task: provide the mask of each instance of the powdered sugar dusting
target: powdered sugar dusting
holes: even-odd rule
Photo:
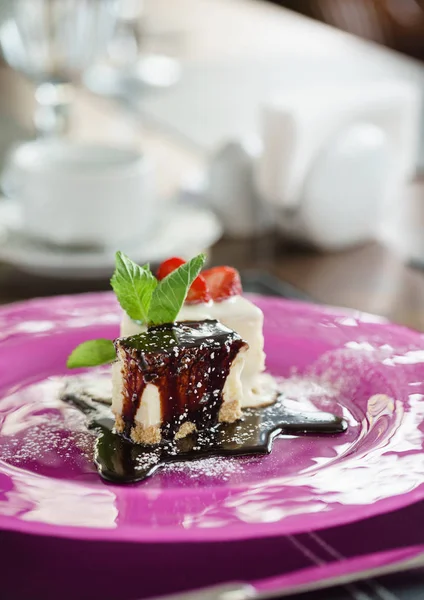
[[[18,406],[19,401],[26,397],[26,391],[14,393],[5,400],[4,405],[7,410],[3,417],[0,450],[0,460],[11,465],[29,469],[40,474],[47,473],[54,476],[54,472],[58,465],[64,466],[68,473],[94,471],[93,459],[96,434],[87,429],[85,417],[76,410],[61,403],[58,398],[63,382],[62,378],[52,378],[33,386],[25,404]]]
[[[328,378],[326,374],[320,375],[302,375],[294,374],[288,378],[279,378],[277,382],[277,387],[280,394],[282,394],[284,406],[291,410],[305,411],[326,410],[334,409],[338,402],[341,393],[340,382],[336,385]]]
[[[53,416],[48,422],[33,426],[27,429],[19,435],[11,437],[2,443],[0,450],[0,459],[12,465],[21,466],[31,466],[32,470],[38,471],[44,467],[53,467],[59,463],[65,463],[69,466],[81,466],[81,461],[86,461],[89,465],[93,460],[93,452],[95,437],[94,433],[90,432],[85,428],[81,431],[71,431],[59,416]]]
[[[102,384],[109,381],[109,373],[102,373],[100,377],[76,376],[65,378],[51,378],[32,387],[26,403],[13,410],[14,394],[8,397],[9,408],[2,429],[2,444],[0,450],[0,459],[10,464],[53,476],[55,468],[60,464],[72,476],[94,471],[94,450],[97,433],[87,429],[86,415],[58,400],[65,382],[66,392],[83,389],[87,395],[103,404],[108,402],[108,388]],[[192,484],[196,486],[213,484],[218,485],[226,482],[241,483],[245,480],[247,469],[252,468],[261,470],[264,456],[233,457],[200,457],[213,441],[214,430],[207,430],[198,432],[196,446],[192,449],[199,452],[198,459],[189,461],[178,460],[180,451],[175,443],[171,442],[167,451],[172,460],[165,464],[161,463],[159,450],[139,454],[135,467],[138,471],[159,468],[161,481],[181,482],[177,485]],[[317,410],[338,404],[340,390],[325,378],[317,374],[301,375],[295,374],[291,377],[277,380],[277,388],[283,395],[269,410],[270,420],[285,407],[290,411]],[[244,411],[245,425],[241,428],[235,428],[230,441],[235,447],[247,444],[256,436],[258,423],[252,416],[251,408]],[[275,379],[268,375],[270,392],[276,393]],[[17,393],[16,398],[18,405],[26,394],[25,390]]]
[[[246,462],[246,459],[240,459],[217,457],[211,457],[193,461],[169,463],[164,466],[161,473],[182,476],[188,476],[190,480],[202,482],[214,480],[227,481],[235,475],[243,473]]]

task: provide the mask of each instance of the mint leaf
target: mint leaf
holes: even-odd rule
[[[143,322],[147,321],[152,295],[157,285],[157,281],[150,270],[149,265],[145,265],[141,267],[132,261],[119,250],[116,254],[116,268],[111,280],[112,287],[122,308],[132,320]]]
[[[199,273],[203,266],[206,258],[204,254],[200,254],[176,269],[159,282],[155,290],[154,290],[148,315],[148,324],[155,325],[174,322],[184,302],[190,287],[192,283]]]
[[[98,339],[84,342],[74,349],[68,358],[67,363],[67,367],[70,369],[84,367],[91,367],[105,364],[113,362],[116,360],[116,354],[114,345],[112,341],[108,339]]]

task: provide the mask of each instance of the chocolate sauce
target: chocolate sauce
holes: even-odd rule
[[[189,461],[214,456],[239,456],[267,454],[271,452],[274,439],[281,434],[299,435],[336,434],[344,432],[347,428],[346,421],[329,413],[323,412],[298,413],[287,410],[284,406],[284,400],[281,396],[274,405],[264,408],[244,410],[242,420],[232,424],[220,423],[208,430],[196,433],[174,442],[164,441],[158,446],[142,446],[134,443],[114,431],[114,420],[109,406],[90,400],[82,389],[82,392],[63,393],[62,399],[82,411],[88,418],[88,426],[98,432],[95,451],[95,462],[101,478],[114,483],[137,483],[152,475],[168,463],[178,461]]]
[[[122,371],[124,382],[124,399],[122,415],[125,425],[124,434],[129,438],[144,389],[148,383],[153,383],[159,391],[161,406],[162,437],[172,440],[183,422],[187,421],[195,424],[197,428],[210,428],[218,423],[218,415],[223,401],[222,392],[233,361],[242,347],[247,345],[239,335],[215,320],[207,320],[199,322],[191,321],[163,325],[149,328],[148,332],[125,338],[119,338],[114,342],[122,362]]]

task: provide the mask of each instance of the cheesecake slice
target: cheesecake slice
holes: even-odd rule
[[[223,301],[215,302],[211,300],[206,303],[184,304],[176,318],[179,322],[196,320],[200,321],[204,319],[215,319],[219,321],[226,327],[237,332],[249,345],[245,355],[244,367],[240,377],[243,390],[242,408],[263,406],[275,401],[275,395],[264,391],[264,387],[269,389],[269,383],[266,376],[262,375],[265,368],[265,361],[263,327],[263,314],[259,307],[246,298],[240,295],[236,295]],[[124,312],[121,324],[121,336],[133,335],[145,331],[146,327],[133,321]]]
[[[152,327],[143,333],[116,339],[115,344],[118,360],[113,366],[113,385],[112,408],[115,415],[117,431],[139,444],[157,444],[163,438],[169,440],[181,438],[197,430],[208,429],[220,422],[233,422],[241,417],[243,390],[241,380],[248,344],[236,333],[215,320],[208,319],[200,321],[186,321]]]

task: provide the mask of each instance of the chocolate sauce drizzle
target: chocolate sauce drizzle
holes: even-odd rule
[[[159,391],[161,407],[161,429],[162,437],[172,440],[183,422],[193,422],[198,429],[209,428],[217,424],[219,411],[222,405],[222,392],[233,361],[242,347],[247,346],[237,333],[227,328],[215,320],[205,320],[200,322],[194,321],[166,324],[149,328],[148,332],[116,340],[115,345],[122,362],[122,373],[124,380],[124,398],[122,416],[125,425],[124,433],[129,438],[145,387],[149,383],[153,383]]]
[[[281,396],[274,405],[264,408],[244,410],[242,420],[231,424],[220,423],[209,430],[193,434],[177,441],[164,441],[156,446],[144,446],[135,444],[124,436],[114,431],[114,420],[109,407],[88,397],[82,388],[81,393],[76,391],[64,392],[62,399],[76,407],[86,415],[88,420],[87,425],[98,432],[95,450],[95,463],[101,477],[110,482],[123,484],[140,482],[158,471],[168,463],[179,461],[190,461],[215,456],[239,456],[267,454],[271,452],[274,439],[281,434],[299,435],[338,434],[347,430],[347,424],[345,420],[326,412],[309,412],[299,413],[288,411],[284,404],[284,400]]]

